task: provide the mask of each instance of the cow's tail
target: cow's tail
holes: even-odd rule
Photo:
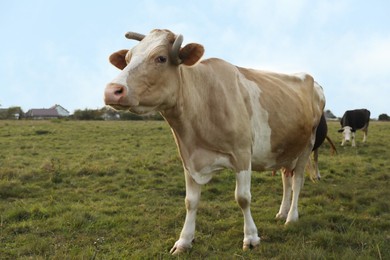
[[[327,134],[326,137],[326,138],[329,143],[331,147],[331,155],[337,154],[337,150],[333,142]]]

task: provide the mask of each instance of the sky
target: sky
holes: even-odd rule
[[[48,108],[58,103],[72,113],[77,109],[98,109],[104,107],[103,96],[105,86],[120,72],[108,62],[109,55],[117,50],[132,48],[137,42],[124,38],[126,31],[135,31],[146,35],[153,29],[168,29],[184,37],[183,45],[193,42],[201,44],[206,48],[203,58],[218,57],[238,66],[285,73],[308,72],[323,87],[327,101],[326,107],[339,117],[347,110],[359,108],[368,108],[373,119],[383,113],[390,114],[390,1],[386,0],[225,0],[193,1],[123,0],[98,1],[83,0],[12,0],[0,2],[0,108],[19,106],[26,112],[32,108]]]

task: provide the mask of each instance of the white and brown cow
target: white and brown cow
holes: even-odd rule
[[[370,111],[366,109],[357,109],[353,110],[347,110],[344,114],[340,121],[341,128],[337,131],[343,133],[343,136],[341,146],[342,146],[347,142],[351,141],[353,147],[357,146],[356,145],[355,140],[355,131],[361,129],[364,134],[363,138],[363,142],[366,142],[368,132],[368,128],[370,119]]]
[[[187,213],[180,237],[171,250],[172,255],[191,248],[195,233],[195,220],[201,193],[201,186],[209,182],[215,172],[224,168],[233,169],[236,173],[235,199],[242,210],[244,218],[244,233],[243,246],[244,250],[259,245],[260,239],[250,210],[251,196],[251,172],[284,168],[294,174],[282,175],[283,185],[283,199],[276,217],[286,219],[286,223],[298,220],[298,198],[304,179],[304,169],[314,144],[316,131],[325,105],[325,99],[321,87],[307,74],[288,75],[238,67],[220,59],[213,58],[199,62],[204,52],[203,45],[191,43],[181,47],[183,37],[166,30],[153,30],[146,36],[135,33],[127,33],[125,37],[141,41],[130,50],[121,50],[112,54],[109,59],[111,63],[123,71],[105,87],[105,103],[116,109],[128,110],[137,114],[144,114],[154,111],[159,111],[171,127],[183,163],[186,186],[185,202]]]

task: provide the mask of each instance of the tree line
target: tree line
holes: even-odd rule
[[[86,109],[82,110],[80,109],[76,110],[70,117],[71,119],[80,120],[163,120],[163,117],[159,113],[155,113],[148,115],[142,116],[138,115],[125,111],[116,111],[107,107],[100,109]]]
[[[134,114],[129,112],[121,111],[116,111],[108,107],[104,107],[100,109],[79,109],[75,110],[73,114],[65,118],[76,120],[163,120],[163,117],[158,113],[154,113],[146,116],[142,116]],[[26,119],[25,114],[21,108],[21,107],[16,106],[5,109],[0,109],[0,120],[11,119]],[[384,113],[379,115],[378,120],[381,121],[390,121],[390,116]],[[326,117],[329,118],[335,119],[337,118],[330,110],[326,110],[325,113]]]
[[[116,111],[108,107],[104,107],[100,109],[79,109],[75,110],[73,114],[67,117],[64,117],[64,119],[71,120],[163,120],[163,117],[158,113],[156,113],[144,116],[140,116],[129,112],[121,111]],[[5,109],[0,109],[0,120],[19,119],[28,119],[25,112],[20,108],[22,107],[12,107]]]

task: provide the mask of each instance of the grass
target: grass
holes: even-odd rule
[[[0,121],[0,259],[170,259],[169,250],[178,238],[185,216],[184,200],[185,192],[183,171],[170,130],[166,123],[157,121],[111,122],[58,121]],[[254,173],[252,183],[252,212],[260,233],[262,241],[259,248],[245,252],[241,251],[243,235],[243,217],[234,200],[235,174],[226,170],[216,175],[210,183],[204,186],[197,221],[196,241],[189,252],[182,255],[180,259],[216,258],[221,259],[390,259],[390,164],[390,123],[371,122],[367,144],[361,144],[362,132],[357,132],[357,148],[339,146],[338,122],[329,122],[329,134],[338,147],[338,155],[332,157],[327,142],[320,150],[320,165],[322,180],[316,184],[307,179],[300,198],[300,221],[288,226],[274,218],[280,204],[282,189],[280,176],[273,177],[270,172]]]

